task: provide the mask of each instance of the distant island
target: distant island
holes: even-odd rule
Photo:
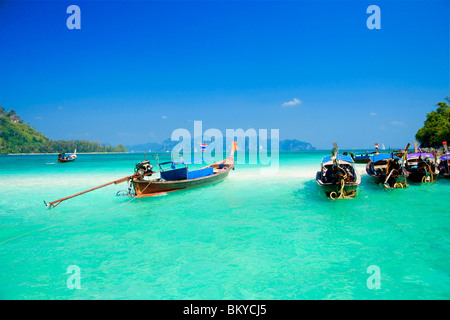
[[[105,152],[171,152],[174,146],[180,142],[167,139],[160,143],[151,143],[135,145],[126,147],[120,144],[116,146],[111,146],[94,141],[84,140],[52,140],[25,123],[14,110],[7,111],[0,105],[0,154],[42,153],[51,153],[72,152],[76,149],[78,153]],[[312,151],[317,149],[309,143],[294,139],[279,140],[279,151],[283,152],[296,151]],[[252,150],[259,150],[259,142],[257,146],[251,146],[247,137],[246,142],[246,151]],[[271,148],[269,140],[267,147],[268,151]],[[224,148],[226,142],[224,138]]]
[[[176,141],[172,141],[171,139],[165,139],[161,144],[157,143],[150,143],[128,146],[125,148],[130,152],[171,152],[174,146],[175,146],[180,142]],[[288,139],[279,141],[279,152],[302,151],[312,151],[317,149],[310,144],[311,143],[300,141],[295,139],[289,140]],[[249,151],[251,148],[247,137],[245,145],[246,151]],[[225,150],[226,147],[226,140],[224,137],[223,146]],[[269,140],[267,147],[269,151],[271,148]],[[253,146],[253,150],[259,150],[258,146]]]
[[[0,154],[25,153],[50,153],[73,152],[76,148],[77,152],[127,152],[126,148],[120,144],[116,146],[109,146],[95,141],[81,140],[51,140],[27,124],[18,116],[14,110],[6,112],[4,108],[0,106]]]

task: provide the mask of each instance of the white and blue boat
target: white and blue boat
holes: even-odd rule
[[[333,199],[354,198],[357,193],[359,185],[361,181],[361,177],[355,169],[353,160],[350,156],[340,155],[339,156],[337,146],[335,145],[331,156],[324,157],[321,162],[321,169],[316,174],[316,180],[318,184],[329,198]]]

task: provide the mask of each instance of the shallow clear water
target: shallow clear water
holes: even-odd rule
[[[450,299],[450,276],[449,272],[450,234],[449,204],[450,180],[441,180],[429,185],[412,185],[406,190],[384,190],[365,175],[364,165],[357,165],[362,181],[357,198],[333,201],[325,198],[314,179],[322,157],[329,152],[280,153],[280,167],[278,173],[261,174],[261,166],[238,164],[227,180],[211,186],[149,198],[137,199],[115,196],[116,191],[126,189],[126,184],[112,185],[64,202],[54,209],[47,210],[42,200],[48,202],[132,174],[135,163],[142,160],[143,154],[81,154],[74,163],[57,164],[55,155],[2,156],[0,162],[0,299]],[[81,289],[69,289],[67,268],[71,265],[79,266],[81,274]],[[369,289],[367,268],[372,265],[379,266],[381,289]]]

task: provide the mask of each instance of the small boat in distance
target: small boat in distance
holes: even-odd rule
[[[375,143],[375,150],[377,151],[371,152],[366,151],[365,153],[360,153],[356,154],[356,155],[351,152],[350,153],[351,157],[355,163],[361,164],[364,163],[364,164],[369,163],[371,157],[377,154],[379,154],[379,149],[380,147],[378,143]]]
[[[58,155],[58,162],[61,163],[74,161],[77,157],[76,152],[76,148],[73,154],[68,154],[62,153]]]
[[[450,178],[450,153],[448,153],[447,143],[445,140],[443,143],[445,155],[442,156],[438,159],[440,160],[439,165],[439,175],[445,178]]]
[[[354,162],[351,157],[343,155],[339,155],[337,144],[334,142],[331,156],[323,157],[321,164],[321,170],[316,173],[316,181],[328,197],[332,199],[354,198],[357,193],[358,187],[361,181],[361,177],[354,168]]]
[[[411,153],[406,156],[406,163],[405,168],[408,174],[408,179],[413,182],[422,183],[428,183],[436,181],[437,171],[437,160],[434,154],[426,153],[419,152],[417,153]]]

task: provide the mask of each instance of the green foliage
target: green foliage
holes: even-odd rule
[[[427,114],[427,118],[423,127],[416,132],[416,138],[420,143],[422,147],[434,147],[441,146],[443,141],[450,141],[450,106],[445,102],[440,102],[436,105],[438,106],[437,110]],[[445,100],[450,103],[450,99],[448,96]]]
[[[50,153],[73,152],[76,148],[78,152],[126,152],[126,148],[120,144],[116,146],[110,146],[102,145],[98,142],[94,142],[83,140],[56,140],[58,141],[51,140],[28,125],[22,122],[18,116],[3,113],[0,116],[0,154],[19,153]],[[16,122],[11,121],[12,118]]]

